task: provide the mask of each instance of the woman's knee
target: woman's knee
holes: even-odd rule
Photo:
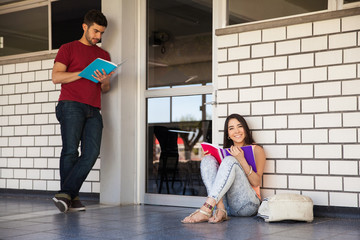
[[[205,155],[200,164],[200,168],[217,167],[219,166],[217,165],[219,165],[217,161],[214,156],[209,155]]]
[[[217,162],[217,160],[211,155],[207,155],[205,156],[204,156],[201,162],[202,165],[209,164],[216,164]]]
[[[231,156],[228,156],[223,159],[221,164],[226,164],[233,165],[234,163],[238,163],[237,159],[235,157]]]

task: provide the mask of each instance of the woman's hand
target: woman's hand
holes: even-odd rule
[[[204,154],[204,156],[211,155],[209,152],[210,151],[205,151]]]
[[[244,151],[240,148],[242,147],[232,146],[228,149],[228,150],[231,155],[235,157],[238,161],[243,160],[245,160],[244,153]]]

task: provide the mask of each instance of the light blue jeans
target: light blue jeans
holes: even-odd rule
[[[229,215],[236,216],[252,216],[256,214],[261,202],[257,196],[255,191],[250,184],[244,171],[238,161],[233,156],[229,156],[223,159],[221,166],[212,155],[207,155],[202,159],[200,167],[203,181],[207,190],[208,196],[215,199],[217,204],[223,197],[223,202]]]

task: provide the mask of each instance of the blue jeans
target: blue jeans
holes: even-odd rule
[[[56,107],[56,116],[61,125],[62,144],[62,148],[60,160],[60,167],[61,189],[58,193],[64,193],[68,195],[72,198],[78,196],[81,187],[96,161],[99,156],[103,125],[102,117],[99,109],[86,104],[72,101],[59,101]],[[78,151],[80,143],[81,141],[81,156]]]
[[[217,204],[222,199],[227,211],[229,215],[236,216],[251,216],[256,214],[261,202],[257,196],[255,191],[250,184],[244,171],[238,161],[232,156],[225,157],[220,166],[214,156],[208,155],[202,159],[200,167],[202,178],[208,193],[208,197],[214,198]]]

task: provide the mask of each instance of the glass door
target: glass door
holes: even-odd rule
[[[199,167],[203,154],[200,143],[204,141],[212,142],[212,106],[205,103],[212,102],[212,0],[147,0],[147,34],[148,38],[147,55],[147,79],[145,95],[146,101],[146,178],[145,195],[158,196],[162,197],[166,195],[197,196],[206,196],[206,191],[200,175]]]

